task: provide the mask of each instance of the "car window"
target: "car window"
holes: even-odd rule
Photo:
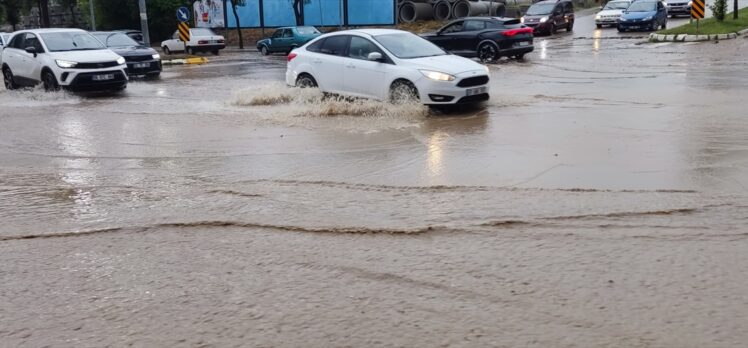
[[[377,52],[382,53],[380,49],[373,43],[367,39],[355,36],[352,36],[350,42],[348,52],[348,56],[352,58],[361,59],[367,60],[369,54],[373,52]]]
[[[657,4],[658,9],[663,9],[664,7],[662,3],[663,2],[658,2],[658,6]]]
[[[282,29],[278,29],[273,33],[272,38],[278,38],[282,37],[283,33],[283,31]]]
[[[307,51],[314,52],[320,52],[321,50],[322,44],[324,43],[325,39],[321,39],[314,42],[308,46],[306,48]]]
[[[190,31],[191,35],[198,36],[215,36],[215,34],[212,30],[205,28],[191,28]]]
[[[304,35],[319,34],[320,32],[314,27],[297,27],[297,31],[300,35]]]
[[[555,4],[549,3],[537,3],[529,7],[525,15],[546,15],[550,14],[553,9],[555,8]]]
[[[485,26],[485,21],[477,20],[469,20],[465,22],[463,31],[476,31],[485,29],[486,25]]]
[[[442,30],[442,33],[451,33],[458,32],[462,31],[463,27],[463,21],[460,21],[449,25]]]
[[[24,44],[24,48],[29,47],[34,47],[38,53],[43,53],[44,51],[40,41],[39,40],[36,35],[29,33],[27,33],[25,37]]]
[[[25,33],[20,33],[22,34],[16,34],[12,39],[8,47],[10,47],[19,49],[23,49],[26,47],[23,47],[25,43],[24,41]]]
[[[619,9],[623,10],[627,8],[629,6],[630,2],[626,1],[614,1],[607,3],[604,8],[604,10],[614,10]]]
[[[398,33],[386,34],[374,36],[374,39],[390,53],[395,56],[402,59],[408,59],[443,55],[447,54],[442,49],[430,42],[414,34],[405,32],[406,33]]]
[[[139,43],[144,41],[143,35],[138,33],[130,33],[126,35]]]
[[[292,33],[291,29],[285,29],[283,32],[283,37],[286,38],[291,38],[293,37],[293,33]]]
[[[178,31],[175,31],[172,37],[174,39],[179,39],[179,35]]]
[[[328,54],[332,55],[336,55],[343,56],[348,45],[349,37],[348,35],[335,35],[327,38],[324,42],[320,48],[320,53]]]

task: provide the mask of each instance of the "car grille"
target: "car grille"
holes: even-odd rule
[[[461,80],[457,85],[459,87],[467,87],[478,86],[486,84],[489,80],[488,76],[482,75],[484,76],[479,76],[466,78]]]
[[[145,55],[141,56],[129,56],[123,57],[129,62],[139,62],[153,60],[153,56],[151,55]]]
[[[115,61],[109,61],[111,62],[107,62],[85,63],[79,63],[74,67],[77,69],[98,69],[103,68],[114,67],[120,65]]]
[[[668,7],[677,6],[684,6],[688,4],[686,3],[668,3]]]

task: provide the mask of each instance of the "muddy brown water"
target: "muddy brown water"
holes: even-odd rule
[[[10,346],[466,346],[582,346],[735,347],[745,343],[748,319],[746,239],[748,235],[748,121],[742,102],[748,89],[748,40],[695,44],[642,44],[640,40],[563,36],[536,41],[536,51],[524,62],[504,61],[492,66],[492,99],[485,106],[444,113],[419,106],[323,98],[317,93],[283,87],[284,58],[230,53],[205,66],[167,68],[161,81],[136,81],[119,97],[90,97],[29,91],[0,92],[0,341]]]

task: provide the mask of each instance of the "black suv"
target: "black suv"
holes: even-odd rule
[[[559,29],[565,28],[568,31],[572,31],[575,17],[572,2],[568,0],[548,0],[535,3],[530,7],[522,18],[522,22],[526,25],[535,29],[536,34],[544,33],[549,35],[556,32]]]
[[[489,62],[497,60],[502,56],[513,57],[521,60],[526,53],[533,51],[533,29],[521,24],[518,19],[493,17],[468,17],[451,22],[436,32],[422,35],[422,37],[451,53],[466,57],[477,57],[484,62]]]

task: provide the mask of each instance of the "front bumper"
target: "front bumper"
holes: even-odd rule
[[[625,30],[651,30],[655,24],[655,19],[645,21],[619,21],[618,27]]]
[[[459,104],[476,103],[488,100],[490,89],[488,76],[485,71],[473,71],[457,75],[455,81],[435,81],[424,77],[414,82],[415,85],[419,92],[419,96],[422,103],[428,105],[450,105]]]
[[[617,25],[619,22],[619,18],[621,17],[604,17],[599,19],[595,19],[595,24],[598,25]]]
[[[62,88],[73,91],[82,91],[93,92],[119,90],[126,88],[128,81],[125,64],[120,66],[106,69],[62,69],[55,72],[58,82]],[[101,76],[104,75],[111,75],[112,79],[102,80],[95,80],[95,76]]]
[[[690,15],[691,13],[691,7],[689,6],[680,6],[676,7],[668,7],[667,9],[668,15]]]
[[[162,65],[160,60],[152,59],[154,60],[142,61],[127,61],[127,73],[129,76],[150,75],[159,74],[162,70]]]

